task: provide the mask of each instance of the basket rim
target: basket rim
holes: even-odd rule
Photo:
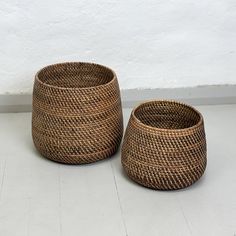
[[[149,130],[155,131],[166,132],[176,133],[180,133],[193,130],[199,127],[203,124],[203,117],[201,113],[196,109],[192,106],[182,102],[174,100],[165,99],[161,99],[159,100],[156,99],[152,100],[148,100],[139,104],[132,110],[131,115],[132,117],[140,126]],[[148,125],[144,123],[139,119],[136,117],[135,113],[137,109],[144,105],[156,103],[158,103],[159,102],[164,102],[177,104],[185,106],[189,108],[199,115],[199,121],[194,125],[186,128],[178,129],[174,129],[160,128]]]
[[[35,80],[44,86],[49,87],[54,89],[65,90],[87,90],[103,88],[108,86],[113,83],[117,78],[116,73],[110,68],[104,65],[95,63],[94,62],[76,61],[69,61],[65,62],[61,62],[52,64],[50,64],[41,68],[35,75]],[[94,66],[98,66],[104,69],[108,70],[112,73],[113,77],[112,78],[109,82],[95,86],[83,87],[65,87],[52,85],[44,82],[39,79],[39,74],[44,70],[51,67],[56,66],[66,65],[67,64],[84,64]]]

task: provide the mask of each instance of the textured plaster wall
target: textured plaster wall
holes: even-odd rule
[[[121,89],[138,88],[149,88],[180,87],[219,84],[236,84],[236,0],[112,0],[10,0],[6,1],[2,0],[0,6],[0,94],[11,93],[28,93],[32,92],[33,76],[38,69],[48,64],[64,61],[92,61],[110,66],[118,73]]]

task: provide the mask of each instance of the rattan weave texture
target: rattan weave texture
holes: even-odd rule
[[[71,62],[47,66],[36,73],[33,93],[32,122],[32,135],[35,146],[42,155],[52,160],[63,163],[78,164],[89,163],[109,157],[116,152],[120,144],[123,133],[123,120],[119,87],[116,75],[112,70],[104,66],[92,63]]]
[[[166,190],[170,190],[183,188],[189,186],[199,179],[203,174],[205,170],[207,161],[206,156],[206,140],[204,128],[204,123],[202,115],[196,110],[190,106],[175,101],[159,100],[155,101],[150,101],[142,104],[132,111],[130,119],[126,130],[122,147],[122,164],[128,176],[139,184],[155,189]]]

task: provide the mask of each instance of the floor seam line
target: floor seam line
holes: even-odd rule
[[[120,195],[119,195],[117,183],[114,170],[111,160],[110,163],[112,171],[114,182],[117,195],[117,197],[119,204],[121,215],[122,220],[125,231],[126,236],[128,236],[128,233],[126,223],[125,221],[123,209],[121,203]]]
[[[183,216],[185,222],[190,233],[190,235],[193,235],[190,225],[187,219],[185,214],[181,203],[179,199],[178,198],[177,196],[177,200],[179,204],[181,212]]]
[[[2,177],[0,189],[0,202],[2,198],[3,187],[5,179],[5,176],[6,172],[5,174],[6,170],[6,160],[5,158],[4,164]]]
[[[59,192],[59,224],[60,236],[62,236],[62,221],[61,206],[61,177],[60,164],[58,167],[58,176]]]

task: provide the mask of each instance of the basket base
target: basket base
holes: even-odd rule
[[[108,149],[102,150],[104,151],[89,154],[85,155],[61,156],[51,155],[47,153],[47,152],[40,149],[35,145],[36,148],[39,153],[44,157],[50,160],[58,163],[71,164],[87,164],[96,162],[110,157],[115,154],[118,150],[119,149],[119,145],[114,146]]]
[[[174,180],[170,182],[168,178],[164,179],[160,179],[156,178],[151,180],[146,178],[141,179],[139,175],[133,173],[130,169],[126,167],[124,163],[122,163],[124,170],[125,174],[132,180],[138,184],[150,189],[166,191],[171,190],[177,190],[189,187],[199,180],[203,175],[205,171],[207,163],[206,158],[204,164],[200,166],[199,165],[199,170],[196,172],[191,174],[191,178],[186,178],[186,175],[181,178],[175,179],[171,179]]]

